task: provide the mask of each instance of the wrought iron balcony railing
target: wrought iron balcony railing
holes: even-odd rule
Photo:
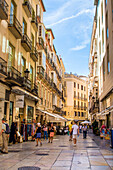
[[[30,0],[24,0],[24,3],[22,4],[25,11],[28,17],[31,17],[32,9],[32,7],[29,1]]]
[[[27,52],[31,52],[32,46],[30,38],[26,35],[28,34],[23,34],[21,42],[22,45]]]
[[[3,59],[0,57],[0,77],[8,76],[7,75],[7,62]]]
[[[20,23],[16,17],[16,16],[11,14],[9,17],[9,20],[8,27],[11,32],[17,39],[21,39],[22,37],[22,27]]]
[[[9,7],[6,1],[4,0],[0,0],[0,19],[5,20],[9,19],[8,18],[8,7]]]

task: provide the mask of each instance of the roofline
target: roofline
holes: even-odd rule
[[[46,30],[51,32],[53,39],[55,39],[55,37],[51,28],[47,28]]]
[[[43,0],[40,0],[41,3],[43,8],[43,12],[46,12],[45,6],[44,5]]]

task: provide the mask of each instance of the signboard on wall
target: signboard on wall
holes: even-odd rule
[[[16,95],[16,107],[19,108],[24,108],[24,95]]]

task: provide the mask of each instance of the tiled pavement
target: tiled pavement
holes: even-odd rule
[[[0,170],[18,170],[19,167],[30,166],[36,167],[40,167],[41,169],[42,170],[109,170],[113,169],[113,151],[105,149],[99,148],[97,144],[88,136],[87,139],[82,139],[82,135],[78,138],[77,147],[73,146],[72,142],[69,142],[68,137],[69,136],[57,136],[54,138],[54,142],[52,144],[45,141],[43,141],[43,145],[38,147],[35,147],[35,142],[28,142],[20,144],[13,145],[9,147],[9,154],[5,155],[4,155],[0,153]]]

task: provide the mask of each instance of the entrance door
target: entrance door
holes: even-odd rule
[[[109,128],[110,124],[110,114],[108,114],[107,117],[107,128]]]
[[[13,107],[14,103],[12,102],[10,102],[10,106],[9,117],[9,126],[10,128],[13,121]]]

